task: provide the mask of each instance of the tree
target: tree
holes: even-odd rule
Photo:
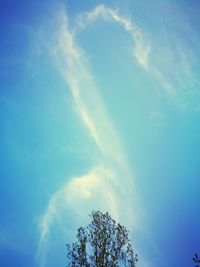
[[[125,227],[120,224],[115,222],[108,213],[103,213],[99,211],[94,211],[89,215],[91,218],[91,222],[88,226],[84,227],[80,227],[77,232],[77,241],[71,245],[67,244],[67,249],[68,267],[117,267],[122,266],[131,267],[135,267],[135,263],[138,261],[137,256],[134,252],[128,236],[129,232]]]
[[[194,255],[193,260],[196,264],[195,267],[200,267],[200,259],[197,253],[195,254]]]

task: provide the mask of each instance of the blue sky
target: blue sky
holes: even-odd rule
[[[0,96],[1,122],[0,143],[1,147],[0,162],[0,262],[0,266],[39,267],[66,266],[65,242],[72,242],[77,228],[88,223],[88,214],[94,209],[110,212],[114,218],[128,227],[139,257],[138,267],[162,267],[193,266],[192,259],[193,253],[200,251],[199,163],[200,153],[200,73],[199,29],[200,7],[199,1],[173,0],[133,1],[129,0],[121,1],[61,1],[1,1],[0,81],[1,85]]]

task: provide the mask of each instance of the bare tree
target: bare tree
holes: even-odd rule
[[[91,219],[91,223],[84,228],[82,227],[78,229],[77,238],[77,242],[71,245],[67,244],[67,249],[68,267],[117,267],[122,266],[131,267],[135,267],[135,263],[138,261],[137,256],[134,252],[129,238],[128,236],[129,232],[125,227],[120,224],[115,222],[108,213],[103,213],[99,211],[93,211],[90,215]]]

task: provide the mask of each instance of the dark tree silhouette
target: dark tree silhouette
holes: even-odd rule
[[[200,259],[197,254],[198,253],[194,254],[193,260],[196,264],[195,267],[200,267]]]
[[[135,263],[138,261],[137,256],[134,252],[128,236],[129,232],[125,227],[120,224],[115,222],[108,213],[103,213],[99,211],[93,211],[90,215],[91,219],[91,223],[84,228],[82,227],[78,229],[77,236],[77,242],[71,245],[67,244],[67,249],[68,267],[117,267],[122,266],[131,267],[135,267]]]

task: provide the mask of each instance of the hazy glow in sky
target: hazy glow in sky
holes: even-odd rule
[[[162,267],[193,266],[192,255],[200,249],[200,210],[198,197],[199,193],[200,115],[200,54],[199,50],[200,36],[198,30],[200,7],[198,1],[175,0],[131,1],[64,1],[22,1],[7,1],[1,4],[1,45],[0,73],[1,87],[0,95],[1,107],[1,133],[0,242],[0,266],[39,267],[66,266],[65,244],[72,241],[79,226],[87,224],[91,210],[109,211],[114,218],[127,226],[133,239],[135,249],[139,255],[138,267]]]

